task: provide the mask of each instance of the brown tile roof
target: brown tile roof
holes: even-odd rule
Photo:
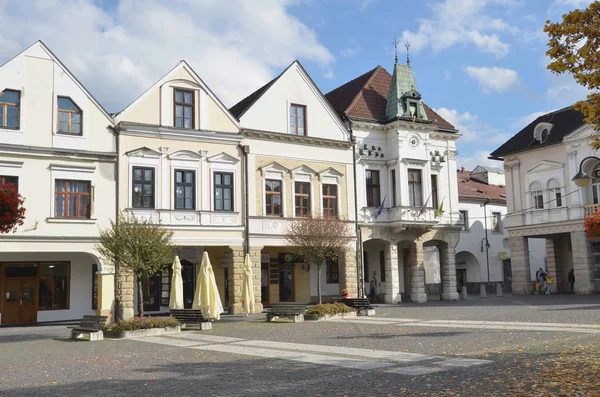
[[[478,200],[484,200],[488,198],[493,201],[497,202],[506,203],[505,186],[489,184],[486,184],[470,178],[471,171],[463,170],[457,170],[458,184],[458,190],[459,200],[463,199]]]
[[[388,121],[385,113],[388,93],[390,89],[392,77],[382,66],[378,66],[368,72],[333,90],[325,95],[335,110],[342,118],[346,116],[376,121],[383,124]],[[428,106],[424,104],[426,114],[428,119],[434,122],[439,129],[455,131],[455,127],[443,118]]]

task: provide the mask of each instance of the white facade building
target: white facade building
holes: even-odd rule
[[[583,117],[579,112],[569,107],[539,117],[491,154],[491,158],[503,160],[506,174],[508,212],[506,223],[512,255],[512,292],[524,294],[533,292],[536,264],[531,263],[528,253],[531,238],[544,238],[546,247],[546,268],[555,279],[552,290],[560,292],[569,290],[568,272],[574,268],[575,280],[575,293],[586,294],[597,292],[600,273],[600,247],[597,242],[590,242],[583,229],[583,220],[586,214],[593,213],[600,205],[600,160],[597,152],[588,145],[588,137],[594,133],[593,126],[585,124]],[[580,188],[571,179],[582,170],[589,178],[588,185]]]
[[[84,314],[110,313],[114,286],[112,269],[101,261],[94,247],[98,239],[99,229],[109,226],[109,219],[115,217],[115,166],[116,156],[111,117],[82,85],[42,42],[37,42],[0,67],[0,178],[2,183],[14,183],[25,200],[26,221],[16,232],[0,236],[0,308],[2,324],[80,319]]]

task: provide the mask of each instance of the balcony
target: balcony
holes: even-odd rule
[[[183,227],[199,227],[197,228],[218,226],[229,227],[242,227],[240,212],[222,212],[200,211],[186,211],[174,210],[152,209],[138,209],[130,208],[125,210],[131,215],[141,220],[151,220],[154,222],[161,222],[164,226]]]
[[[359,213],[359,222],[371,224],[386,224],[389,226],[398,226],[404,224],[431,226],[435,225],[441,222],[441,219],[435,216],[436,209],[432,208],[427,208],[407,207],[402,206],[398,207],[386,208],[382,210],[381,214],[377,215],[378,208],[372,207],[364,207]]]
[[[586,205],[584,206],[585,210],[585,216],[590,215],[594,213],[599,209],[600,209],[600,204],[589,204],[591,205]]]

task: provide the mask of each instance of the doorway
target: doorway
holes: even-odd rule
[[[289,266],[281,266],[279,269],[280,276],[279,291],[279,302],[293,302],[293,286],[294,282],[293,271],[293,267]]]
[[[144,277],[142,282],[143,288],[143,307],[144,311],[160,311],[161,282],[160,275],[154,275],[149,277]]]
[[[6,278],[3,296],[3,303],[2,324],[29,323],[33,323],[37,321],[36,301],[36,278]]]
[[[194,271],[194,264],[187,260],[181,260],[182,270],[183,296],[185,309],[191,309],[193,303],[194,293],[194,282],[195,278]]]
[[[502,261],[503,265],[503,272],[504,288],[504,292],[512,292],[512,272],[511,259],[506,259]]]
[[[457,291],[460,293],[463,286],[467,286],[467,270],[465,269],[456,269],[456,281]]]

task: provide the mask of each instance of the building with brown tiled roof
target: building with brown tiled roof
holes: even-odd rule
[[[324,95],[333,108],[348,124],[355,142],[357,201],[357,218],[361,235],[362,282],[367,294],[381,293],[386,303],[396,303],[404,297],[416,302],[426,302],[428,290],[447,300],[458,299],[454,258],[454,248],[459,236],[459,222],[455,143],[459,136],[457,129],[427,105],[418,89],[410,62],[399,64],[396,58],[392,74],[379,66]]]

